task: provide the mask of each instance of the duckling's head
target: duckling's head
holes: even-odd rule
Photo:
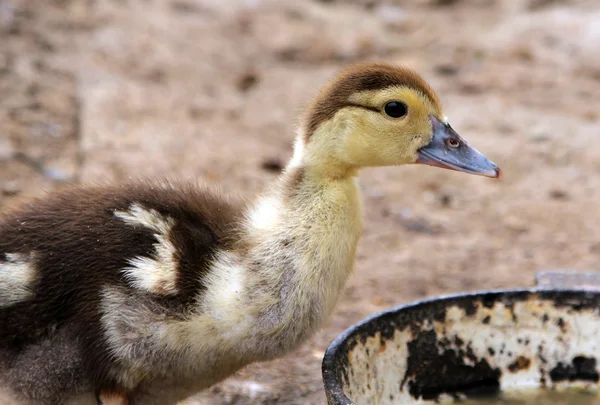
[[[301,160],[302,164],[321,168],[331,173],[350,171],[364,167],[385,166],[419,163],[490,177],[500,177],[500,169],[460,137],[449,124],[443,114],[441,105],[437,96],[426,82],[416,73],[406,68],[376,63],[365,63],[352,66],[344,71],[322,90],[308,110],[304,124],[296,145],[295,160]]]

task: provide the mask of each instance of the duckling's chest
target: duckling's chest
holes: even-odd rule
[[[299,193],[294,201],[289,202],[281,218],[274,222],[276,226],[270,236],[264,239],[253,257],[253,263],[258,264],[257,273],[261,275],[261,281],[270,280],[262,291],[265,297],[269,297],[274,302],[268,303],[269,299],[264,299],[266,305],[261,314],[262,323],[268,326],[271,322],[276,329],[301,337],[314,331],[332,311],[348,277],[353,272],[356,248],[362,231],[362,212],[358,186],[354,179],[324,188],[318,188]],[[301,325],[304,332],[298,331],[294,325]]]

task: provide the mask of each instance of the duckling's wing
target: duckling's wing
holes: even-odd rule
[[[93,364],[93,380],[108,378],[108,367],[102,367],[114,355],[106,343],[107,329],[120,327],[105,316],[109,312],[120,314],[144,309],[160,318],[182,316],[203,291],[203,281],[216,251],[225,248],[236,239],[236,229],[242,214],[242,205],[225,198],[210,190],[189,185],[170,185],[152,186],[143,184],[118,187],[76,188],[61,192],[9,214],[0,220],[0,348],[0,364],[4,357],[38,345],[52,346],[55,338],[70,342],[88,365],[77,365],[89,370]],[[37,354],[40,364],[50,358],[50,349],[45,355]],[[140,313],[130,319],[143,323]]]
[[[174,300],[192,301],[202,287],[202,280],[217,250],[225,248],[236,239],[236,228],[242,216],[242,205],[237,201],[227,199],[210,190],[189,185],[169,185],[154,186],[142,184],[114,187],[77,188],[56,194],[8,215],[0,221],[0,309],[9,307],[14,311],[23,306],[43,314],[66,317],[77,307],[96,303],[102,290],[110,286],[132,289]],[[0,336],[6,333],[6,328],[0,328]]]

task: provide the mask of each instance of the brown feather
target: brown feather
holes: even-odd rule
[[[80,362],[71,366],[75,373],[83,373],[85,381],[91,381],[95,388],[118,388],[111,379],[109,371],[115,367],[109,353],[100,318],[101,290],[107,286],[127,288],[130,294],[152,302],[157,310],[169,316],[184,314],[204,288],[202,282],[217,249],[229,249],[237,240],[237,227],[243,212],[243,205],[224,198],[209,190],[189,185],[168,185],[130,184],[121,186],[107,187],[75,188],[54,194],[10,213],[0,220],[0,262],[6,259],[7,254],[36,252],[36,270],[40,275],[33,298],[0,309],[0,359],[7,358],[0,366],[0,373],[11,380],[11,370],[2,370],[5,365],[19,363],[22,356],[31,357],[27,352],[35,349],[38,360],[28,372],[36,374],[32,381],[49,380],[57,388],[45,390],[33,386],[21,387],[23,393],[35,393],[55,398],[66,385],[53,370],[53,342],[60,336],[69,336],[71,356],[80,356]],[[141,256],[153,258],[156,240],[151,229],[129,225],[114,215],[114,211],[127,211],[133,202],[172,218],[175,224],[170,232],[170,239],[176,250],[178,267],[177,294],[169,297],[153,296],[146,291],[135,291],[123,277],[122,270],[129,266],[128,260]],[[23,375],[14,375],[15,379],[24,380]],[[37,370],[35,364],[45,367]]]
[[[352,66],[343,71],[326,86],[321,91],[308,109],[308,113],[305,122],[305,141],[309,141],[311,136],[322,123],[332,118],[339,109],[354,105],[350,100],[350,96],[358,92],[379,90],[391,87],[408,87],[419,92],[429,99],[436,109],[441,110],[441,105],[437,96],[427,83],[416,73],[406,68],[382,63],[360,63]]]

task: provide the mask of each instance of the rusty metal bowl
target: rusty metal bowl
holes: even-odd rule
[[[328,348],[323,361],[323,378],[329,405],[398,404],[424,404],[438,401],[477,397],[493,397],[510,390],[583,388],[598,396],[600,341],[600,290],[573,282],[574,278],[563,274],[549,279],[538,275],[538,288],[531,289],[477,292],[429,299],[402,306],[374,315],[353,326],[339,336]]]

